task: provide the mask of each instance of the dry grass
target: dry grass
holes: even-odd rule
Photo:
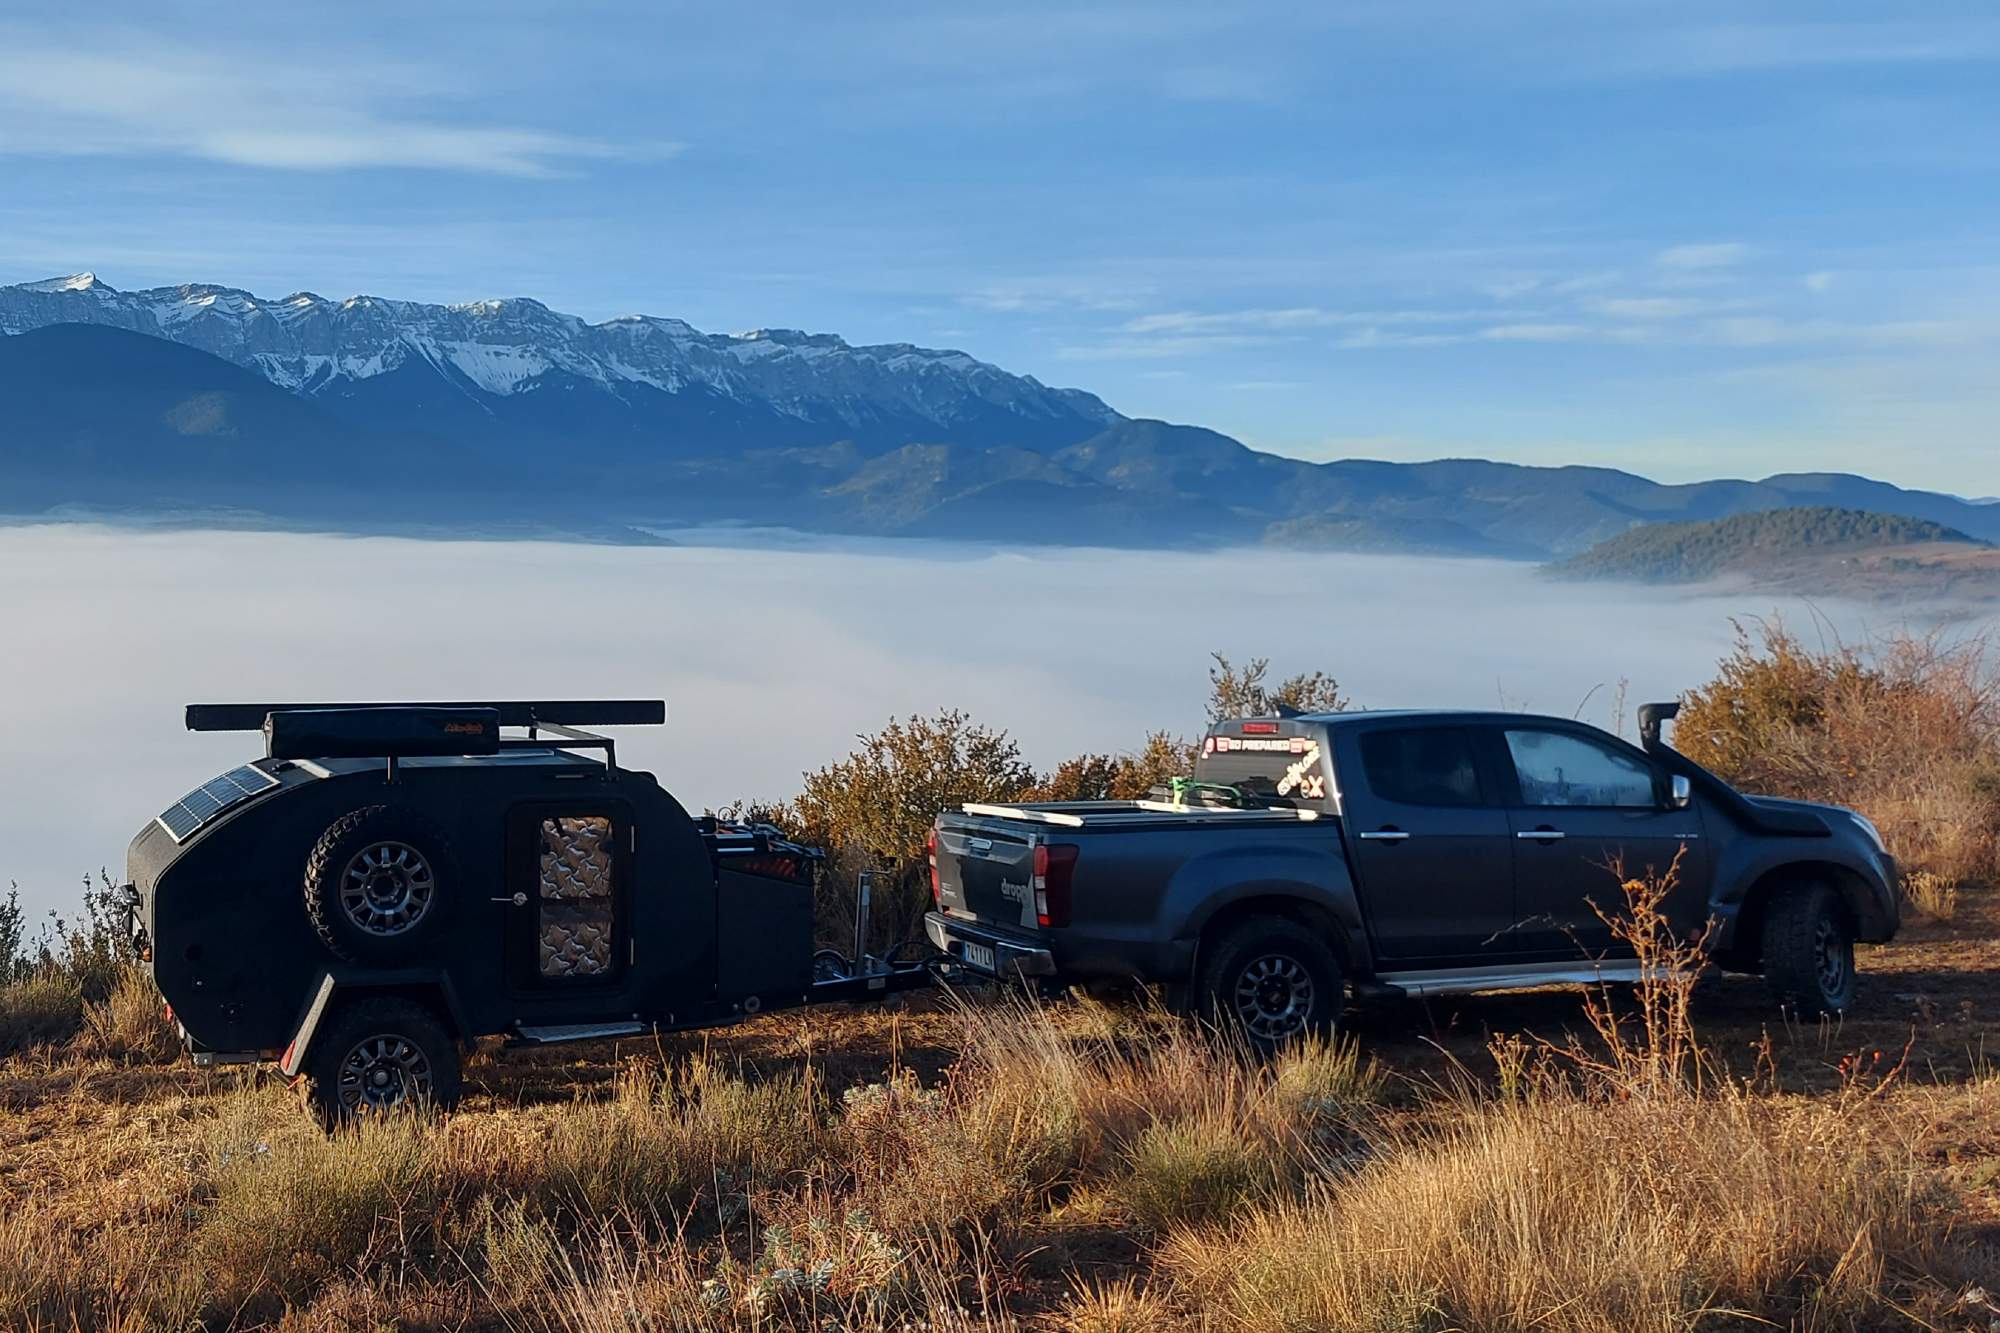
[[[1666,882],[1635,881],[1621,926],[1654,980],[1637,995],[1567,996],[1556,1023],[1410,1038],[1300,1045],[1264,1062],[1145,1006],[948,1002],[926,1016],[815,1011],[586,1060],[556,1053],[472,1062],[467,1106],[450,1119],[400,1117],[325,1136],[272,1081],[140,1059],[146,1006],[103,1001],[102,1029],[0,1063],[0,1326],[35,1329],[336,1328],[712,1330],[865,1329],[1539,1330],[1965,1327],[1977,1284],[2000,1264],[2000,1082],[1977,1063],[1953,1081],[1916,1085],[1907,1071],[1984,1041],[1972,999],[1927,1021],[1936,1043],[1917,1061],[1854,1056],[1851,1031],[1729,1028],[1726,1046],[1697,1039],[1703,1004],[1657,910]],[[1968,997],[1995,968],[1954,941],[1884,950],[1897,969],[1964,967]],[[2000,933],[1982,899],[1949,928]],[[1519,998],[1488,1013],[1521,1019],[1539,1011]]]
[[[54,972],[42,972],[10,985],[0,985],[0,1057],[68,1040],[84,1022],[84,1002],[81,989],[71,978]]]
[[[116,1061],[142,1063],[172,1061],[182,1053],[177,1029],[167,1016],[163,1000],[147,974],[140,967],[127,964],[105,1000],[87,1004],[82,1012],[87,1048]]]
[[[1247,1329],[1418,1329],[1679,1330],[1725,1314],[1815,1327],[1876,1328],[1900,1322],[1889,1288],[1893,1274],[1934,1270],[1944,1249],[1950,1201],[1898,1144],[1870,1141],[1837,1108],[1762,1105],[1740,1095],[1695,1102],[1610,1102],[1548,1092],[1533,1099],[1471,1109],[1443,1128],[1418,1134],[1352,1177],[1257,1211],[1231,1227],[1178,1234],[1168,1241],[1162,1263],[1229,1326]]]
[[[949,1062],[927,1077],[906,1064],[852,1065],[829,1087],[834,1053],[737,1063],[688,1043],[618,1065],[597,1094],[524,1101],[483,1093],[451,1120],[400,1118],[323,1136],[281,1088],[83,1053],[0,1070],[37,1093],[0,1122],[0,1326],[50,1329],[171,1327],[641,1329],[1140,1328],[1687,1328],[1703,1309],[1816,1328],[1896,1326],[1898,1307],[1936,1312],[1956,1300],[1982,1260],[1955,1231],[1980,1185],[1978,1157],[1939,1157],[1938,1141],[1996,1146],[1994,1080],[1923,1089],[1852,1080],[1834,1096],[1781,1095],[1726,1078],[1664,1082],[1652,1094],[1606,1050],[1579,1066],[1552,1035],[1526,1043],[1542,1064],[1503,1098],[1483,1076],[1446,1093],[1387,1076],[1346,1044],[1304,1047],[1259,1064],[1187,1027],[1014,1005],[964,1008],[924,1020],[925,1037]],[[896,1019],[825,1015],[824,1026],[853,1040],[895,1032]]]
[[[1904,875],[1902,887],[1906,904],[1924,916],[1936,921],[1949,920],[1957,913],[1959,882],[1933,870],[1917,869]]]

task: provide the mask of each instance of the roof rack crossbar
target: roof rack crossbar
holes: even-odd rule
[[[186,705],[185,723],[188,730],[200,732],[259,731],[271,712],[378,709],[383,708],[475,708],[496,710],[500,725],[510,727],[663,725],[667,716],[663,700],[573,700],[563,701],[357,702],[307,703],[218,703]]]

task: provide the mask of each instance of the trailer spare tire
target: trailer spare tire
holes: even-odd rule
[[[343,960],[364,963],[392,963],[412,958],[437,933],[449,911],[458,876],[443,831],[417,813],[394,805],[371,805],[348,813],[333,822],[318,839],[308,858],[304,883],[305,913],[328,949]]]

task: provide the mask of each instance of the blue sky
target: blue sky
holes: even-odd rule
[[[630,312],[676,315],[708,329],[787,326],[956,347],[1049,382],[1091,388],[1124,412],[1211,425],[1257,446],[1314,458],[1479,456],[1616,465],[1667,480],[1834,467],[1962,493],[2000,494],[2000,67],[2000,12],[1990,4],[1494,3],[673,5],[16,3],[0,17],[0,282],[89,269],[119,287],[220,280],[274,296],[297,290],[447,300],[526,294],[595,319]]]

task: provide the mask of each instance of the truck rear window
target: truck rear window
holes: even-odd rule
[[[1238,738],[1213,735],[1205,740],[1201,757],[1197,760],[1193,776],[1197,781],[1236,788],[1251,804],[1290,807],[1317,806],[1327,795],[1318,739],[1306,737]]]

